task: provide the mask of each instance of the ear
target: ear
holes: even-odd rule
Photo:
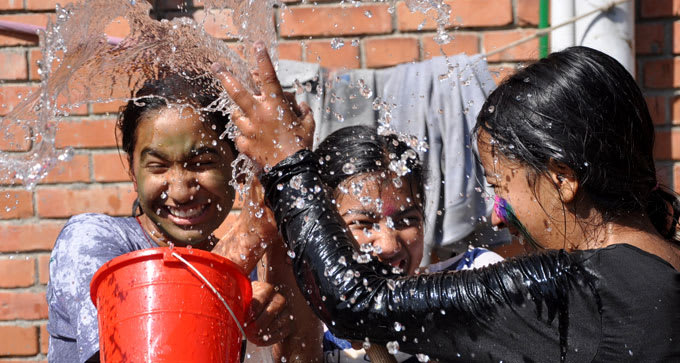
[[[132,165],[131,166],[128,158],[125,163],[127,167],[127,171],[131,181],[132,181],[135,193],[136,192],[138,192],[138,187],[136,178]]]
[[[580,186],[575,174],[573,170],[565,164],[551,159],[548,164],[548,169],[549,175],[552,181],[557,188],[560,194],[563,203],[571,203],[575,198]]]

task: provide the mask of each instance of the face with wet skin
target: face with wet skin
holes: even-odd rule
[[[373,246],[373,255],[377,256],[380,261],[402,269],[406,274],[412,274],[419,265],[423,256],[423,215],[418,203],[420,203],[409,183],[402,177],[403,182],[401,187],[396,187],[392,182],[393,177],[381,177],[377,175],[366,174],[356,176],[343,181],[338,187],[335,194],[339,212],[355,238],[359,245],[369,244]]]
[[[225,219],[234,202],[234,190],[228,185],[231,175],[231,166],[234,156],[227,142],[218,139],[218,135],[190,108],[169,107],[151,111],[144,115],[137,126],[132,169],[134,184],[143,213],[140,218],[143,228],[160,244],[171,242],[179,246],[189,245],[210,250],[209,236]]]
[[[572,231],[575,225],[572,214],[568,213],[569,207],[562,200],[569,202],[573,200],[575,189],[558,173],[551,172],[547,175],[534,176],[534,171],[528,167],[499,153],[497,148],[493,147],[490,135],[484,131],[480,131],[478,139],[478,149],[481,163],[484,169],[487,182],[492,186],[496,195],[506,200],[514,210],[517,217],[531,236],[540,246],[550,249],[559,249],[563,248],[570,250],[576,247],[565,236],[565,231]],[[504,228],[508,228],[511,234],[522,239],[518,229],[514,226],[505,224],[496,214],[492,212],[492,225]],[[562,195],[558,191],[559,187]]]

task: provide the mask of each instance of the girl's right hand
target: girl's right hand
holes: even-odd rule
[[[232,100],[240,107],[242,114],[237,112],[233,117],[233,121],[242,133],[235,140],[238,149],[253,159],[262,167],[273,166],[282,160],[298,151],[312,146],[314,123],[310,107],[303,103],[299,107],[285,96],[275,72],[274,68],[262,42],[258,42],[254,45],[257,61],[257,68],[254,72],[256,80],[260,87],[260,94],[252,94],[247,91],[234,76],[219,63],[215,63],[212,68],[216,76],[222,83]]]

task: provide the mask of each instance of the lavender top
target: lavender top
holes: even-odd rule
[[[106,262],[125,253],[157,246],[146,234],[134,217],[115,217],[99,214],[82,214],[70,218],[58,236],[49,264],[50,275],[47,290],[47,298],[49,313],[47,328],[49,335],[49,346],[48,359],[50,363],[71,362],[85,362],[99,351],[97,311],[90,298],[90,282],[95,272]]]

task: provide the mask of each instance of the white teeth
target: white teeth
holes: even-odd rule
[[[206,204],[194,208],[186,209],[180,209],[168,206],[167,207],[168,211],[174,216],[180,218],[192,218],[196,217],[200,215],[204,212],[208,205]]]

